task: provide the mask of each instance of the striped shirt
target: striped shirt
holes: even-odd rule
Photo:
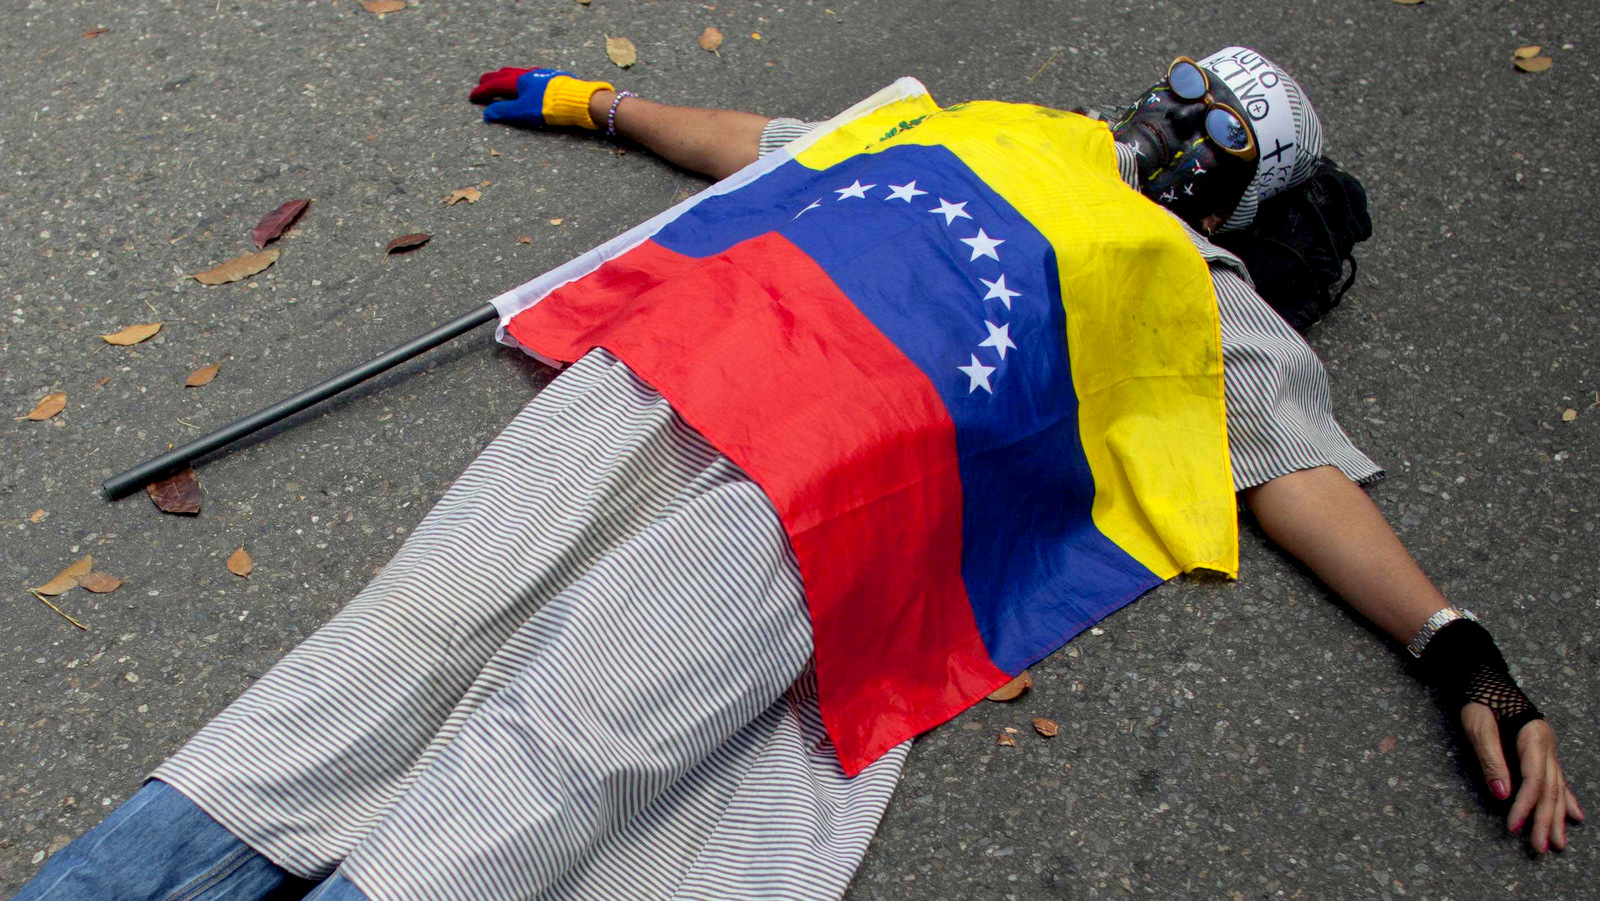
[[[290,652],[155,772],[255,850],[298,877],[321,880],[336,870],[374,901],[752,901],[775,898],[832,900],[844,893],[888,804],[911,743],[894,748],[854,778],[845,778],[821,720],[811,650],[810,621],[797,566],[777,513],[759,487],[683,422],[658,393],[603,349],[574,363],[529,403],[451,486],[377,578],[330,621]]]

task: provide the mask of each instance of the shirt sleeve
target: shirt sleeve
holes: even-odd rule
[[[814,129],[818,123],[808,122],[793,118],[776,118],[769,121],[764,128],[760,138],[758,156],[765,156]]]
[[[1292,472],[1332,464],[1353,481],[1363,485],[1383,478],[1383,470],[1355,446],[1333,416],[1327,372],[1313,350],[1254,290],[1245,278],[1222,261],[1212,260],[1211,270],[1221,321],[1229,449],[1236,490],[1243,490]]]

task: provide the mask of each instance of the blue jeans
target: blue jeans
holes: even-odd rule
[[[38,874],[19,891],[12,901],[301,901],[367,901],[365,894],[337,873],[320,884],[295,877],[246,845],[170,785],[152,780],[99,824],[50,858]]]

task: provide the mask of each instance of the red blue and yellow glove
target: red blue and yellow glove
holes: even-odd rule
[[[482,75],[470,95],[471,102],[488,104],[483,113],[485,122],[518,125],[543,125],[577,127],[593,130],[598,129],[589,112],[589,99],[599,90],[614,90],[610,83],[580,80],[568,72],[544,68],[529,69],[506,67]]]

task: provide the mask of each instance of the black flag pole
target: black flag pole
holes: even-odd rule
[[[137,465],[104,481],[100,491],[107,500],[117,500],[152,482],[166,477],[182,469],[200,457],[305,409],[496,318],[496,309],[491,302],[390,350],[379,356],[204,436]]]

